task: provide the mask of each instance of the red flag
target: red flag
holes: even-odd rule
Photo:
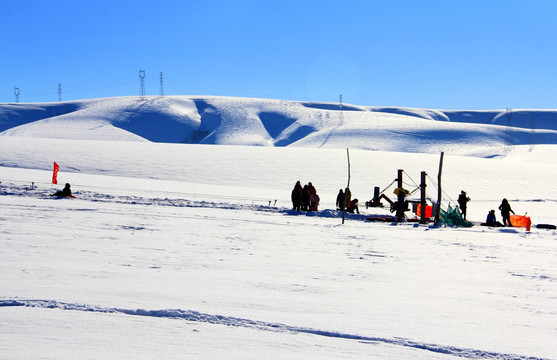
[[[60,167],[59,166],[56,162],[54,162],[54,166],[53,173],[52,182],[53,184],[57,184],[57,175]]]

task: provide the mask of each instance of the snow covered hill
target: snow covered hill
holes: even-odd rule
[[[516,213],[530,215],[534,224],[557,224],[557,191],[552,182],[557,176],[557,131],[554,111],[448,111],[362,106],[218,97],[170,96],[143,101],[130,97],[38,104],[0,104],[0,358],[15,359],[305,359],[557,359],[557,265],[557,231],[543,228],[490,228],[478,225],[507,197]],[[464,188],[471,198],[467,216],[476,226],[469,228],[442,227],[413,223],[390,224],[365,221],[368,216],[390,214],[389,208],[364,208],[376,185],[392,199],[397,169],[403,169],[404,187],[416,192],[422,170],[427,174],[427,198],[437,198],[439,151],[444,151],[442,206],[447,207]],[[296,181],[314,183],[322,200],[317,213],[291,211],[290,192]],[[347,185],[347,148],[350,148],[352,195],[361,199],[360,214],[348,214],[344,225],[335,206],[336,193]],[[58,184],[71,183],[76,199],[49,197],[60,185],[51,185],[53,161],[59,163]]]
[[[487,157],[500,155],[514,145],[557,144],[557,110],[456,111],[362,106],[245,98],[201,96],[168,96],[163,98],[149,97],[142,101],[136,97],[107,98],[54,103],[0,104],[0,136],[24,136],[69,139],[143,141],[177,143],[231,145],[283,146],[341,148],[428,153],[442,152]]]

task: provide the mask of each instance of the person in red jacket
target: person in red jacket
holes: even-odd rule
[[[320,198],[317,194],[317,192],[315,192],[311,194],[310,199],[310,211],[317,211],[320,200]]]

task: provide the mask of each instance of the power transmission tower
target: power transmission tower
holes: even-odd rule
[[[14,88],[15,102],[18,103],[19,101],[20,89],[17,87]]]
[[[162,98],[164,96],[163,87],[163,74],[164,73],[160,72],[160,97]]]
[[[139,70],[140,86],[140,100],[145,100],[145,70]]]
[[[59,83],[58,86],[58,101],[61,102],[62,100],[62,90],[61,83]]]
[[[342,94],[340,94],[340,98],[339,103],[340,114],[339,125],[343,125],[344,121],[343,112],[343,105]]]

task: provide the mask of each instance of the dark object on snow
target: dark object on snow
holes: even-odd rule
[[[50,196],[65,197],[74,197],[71,192],[70,185],[69,183],[66,183],[64,188],[62,191],[58,191],[55,193]]]
[[[344,193],[342,189],[340,189],[336,199],[336,204],[337,210],[342,211],[344,210]]]
[[[301,210],[304,211],[311,211],[312,209],[311,199],[312,195],[316,194],[317,191],[311,182],[307,183],[309,184],[303,186],[302,192],[301,205]]]
[[[485,223],[481,223],[482,226],[497,227],[501,227],[505,226],[496,220],[495,210],[490,210],[487,216],[486,221]]]
[[[310,199],[310,206],[309,211],[318,211],[319,201],[320,203],[320,198],[317,194],[316,192],[315,192],[311,194]]]
[[[303,188],[302,190],[301,201],[301,210],[303,211],[307,211],[309,207],[309,195],[310,197],[309,190],[307,183]]]
[[[553,230],[557,229],[557,226],[550,224],[539,224],[535,225],[536,228],[545,229],[549,229]]]
[[[387,215],[373,215],[366,218],[366,221],[373,222],[396,222],[397,220],[397,218],[393,216]]]
[[[297,181],[293,190],[292,189],[291,198],[293,206],[293,210],[299,211],[301,210],[302,202],[302,192],[303,190],[300,181]]]
[[[474,225],[470,222],[465,220],[464,219],[458,207],[453,208],[449,204],[446,211],[440,208],[440,219],[442,223],[448,225],[452,226],[465,227],[471,227]]]
[[[498,208],[501,212],[504,227],[505,226],[507,225],[512,227],[512,223],[510,221],[510,215],[511,211],[514,215],[515,214],[513,210],[511,208],[506,198],[504,198],[501,204]]]
[[[359,213],[358,204],[358,200],[356,197],[354,200],[350,201],[350,202],[348,205],[347,211],[350,213],[354,213],[361,214]]]
[[[468,196],[467,198],[466,192],[463,190],[462,190],[457,200],[461,211],[463,216],[463,219],[466,220],[467,207],[467,203],[471,200]]]

